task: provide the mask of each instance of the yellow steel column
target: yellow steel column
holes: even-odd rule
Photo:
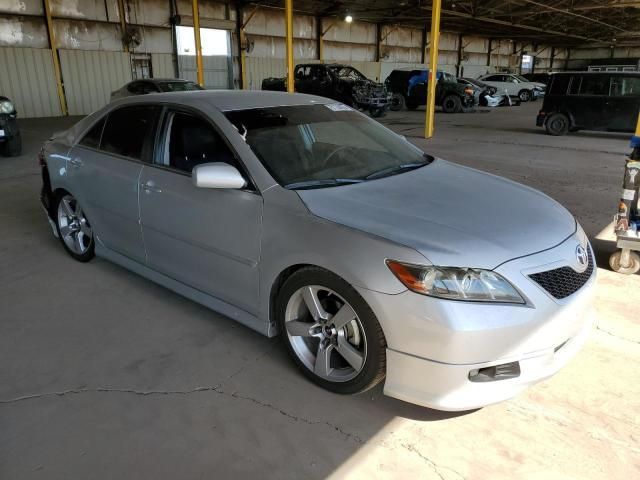
[[[437,78],[437,65],[439,45],[441,5],[441,0],[433,0],[431,26],[430,42],[429,47],[429,72],[425,124],[425,138],[431,138],[433,135],[434,127],[435,105],[435,98]]]
[[[198,0],[192,0],[193,24],[195,39],[196,58],[197,70],[197,82],[200,86],[204,87],[204,74],[203,67],[202,50],[200,32],[200,26],[199,11]]]
[[[52,56],[59,100],[62,114],[67,116],[68,112],[66,98],[62,82],[62,78],[60,65],[53,26],[49,2],[49,0],[43,0],[50,46],[52,52]]]
[[[635,134],[636,137],[640,137],[640,113],[639,111],[638,117],[636,129]]]
[[[287,76],[287,92],[292,93],[295,91],[294,78],[294,69],[293,46],[293,11],[292,0],[285,0],[286,26],[286,54]]]
[[[126,32],[126,15],[124,5],[124,0],[118,0],[118,12],[120,19],[121,33],[123,39]],[[123,50],[124,52],[128,52],[128,45],[124,44],[124,41],[123,44]]]

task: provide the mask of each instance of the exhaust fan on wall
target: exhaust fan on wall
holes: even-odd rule
[[[141,37],[139,29],[134,27],[127,26],[123,35],[122,36],[122,40],[123,44],[127,46],[130,49],[134,49],[141,44]]]

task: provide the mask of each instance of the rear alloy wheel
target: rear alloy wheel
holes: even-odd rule
[[[521,90],[518,94],[519,99],[523,102],[530,102],[533,97],[533,95],[531,91],[527,90]]]
[[[455,95],[450,95],[445,97],[442,104],[442,108],[445,113],[458,113],[462,111],[462,106],[461,101],[459,97]]]
[[[386,362],[386,344],[382,330],[373,312],[359,294],[345,281],[333,274],[320,268],[308,267],[295,272],[284,284],[278,296],[277,318],[286,347],[291,357],[304,374],[315,383],[333,392],[344,394],[352,394],[362,392],[374,386],[384,378]]]
[[[59,237],[66,251],[75,259],[81,262],[87,262],[93,258],[95,245],[93,231],[82,209],[76,199],[71,194],[65,194],[59,197],[56,212],[56,224]]]
[[[549,116],[545,123],[545,128],[547,133],[554,136],[561,136],[566,134],[570,129],[570,123],[569,119],[565,114],[559,113],[554,113]]]
[[[402,110],[405,106],[405,100],[404,95],[403,95],[399,93],[394,93],[391,99],[390,110],[394,111],[398,111]]]

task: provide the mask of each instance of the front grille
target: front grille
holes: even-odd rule
[[[585,285],[593,273],[594,267],[590,246],[588,246],[588,268],[583,272],[578,272],[568,266],[529,275],[531,279],[537,283],[556,299],[563,299],[573,294]]]

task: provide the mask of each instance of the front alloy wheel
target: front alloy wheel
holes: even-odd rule
[[[85,262],[91,259],[94,255],[94,240],[92,228],[77,200],[71,194],[65,194],[58,199],[56,223],[60,239],[68,253],[75,259],[79,261]]]
[[[278,309],[278,318],[287,349],[294,360],[306,376],[319,385],[332,391],[345,394],[357,393],[373,387],[384,377],[386,344],[379,324],[373,313],[361,297],[348,283],[327,271],[312,267],[300,270],[292,275],[284,284],[279,296]]]

